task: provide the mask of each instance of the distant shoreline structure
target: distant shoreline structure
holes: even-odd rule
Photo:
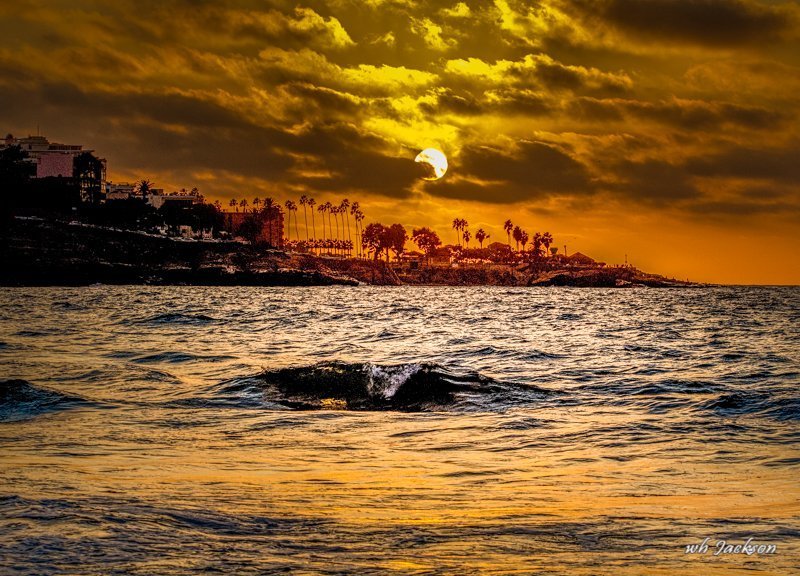
[[[97,284],[275,286],[373,285],[386,286],[562,286],[616,288],[654,287],[695,287],[704,285],[645,273],[631,266],[605,267],[584,256],[583,264],[572,266],[542,265],[526,262],[515,264],[460,263],[456,265],[415,265],[413,260],[360,259],[259,248],[250,244],[232,241],[195,241],[72,222],[23,217],[14,218],[0,242],[0,265],[4,271],[0,286],[77,286]]]

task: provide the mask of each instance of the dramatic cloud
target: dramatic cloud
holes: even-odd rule
[[[785,34],[791,32],[792,18],[795,12],[786,6],[737,0],[570,0],[569,4],[583,13],[591,22],[616,28],[623,32],[645,38],[692,43],[717,47],[777,41]]]
[[[444,226],[458,211],[482,214],[484,227],[498,237],[508,209],[588,243],[601,252],[616,245],[609,230],[640,226],[650,216],[656,223],[629,235],[642,239],[662,225],[676,231],[676,222],[713,223],[720,239],[726,229],[770,230],[795,247],[800,206],[800,100],[800,24],[798,2],[786,0],[464,0],[309,0],[300,4],[279,0],[140,0],[20,1],[0,4],[0,119],[5,131],[25,135],[39,127],[51,140],[82,143],[107,159],[111,179],[149,178],[168,189],[198,185],[209,198],[271,195],[280,201],[304,193],[332,199],[348,196],[359,201],[370,219],[391,219],[408,212],[408,225]],[[424,183],[412,158],[428,145],[442,148],[450,159],[450,171],[441,181]],[[654,241],[649,249],[666,259],[666,244]]]

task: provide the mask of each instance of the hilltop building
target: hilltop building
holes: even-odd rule
[[[171,203],[182,206],[190,207],[195,204],[199,204],[203,203],[203,199],[198,193],[192,192],[179,193],[175,192],[165,194],[162,189],[155,189],[147,196],[147,203],[157,209],[159,209],[166,204]]]
[[[135,184],[129,183],[120,183],[106,182],[105,193],[105,197],[107,201],[118,200],[126,200],[133,196],[134,196]]]
[[[92,149],[84,149],[82,145],[54,143],[49,141],[45,136],[30,136],[23,138],[16,138],[11,134],[7,134],[0,148],[18,146],[29,155],[29,159],[36,167],[35,178],[52,177],[73,177],[74,158],[85,152],[94,153]],[[105,167],[105,160],[102,161]]]
[[[40,135],[17,138],[11,134],[7,134],[0,147],[2,149],[18,145],[28,156],[28,161],[35,166],[32,176],[37,179],[56,177],[67,178],[76,178],[79,186],[82,201],[98,202],[102,199],[106,170],[106,159],[97,159],[92,156],[94,150],[84,149],[82,145],[55,143]]]

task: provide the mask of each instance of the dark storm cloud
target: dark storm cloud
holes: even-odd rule
[[[144,118],[154,122],[192,127],[198,126],[213,127],[240,128],[250,125],[243,116],[216,103],[177,93],[164,93],[160,94],[129,92],[114,93],[82,90],[75,85],[62,83],[56,84],[44,82],[32,91],[22,87],[7,87],[6,96],[21,103],[35,104],[40,109],[50,109],[102,119],[135,120]]]
[[[694,174],[706,177],[728,177],[767,180],[795,184],[797,200],[800,201],[800,142],[795,142],[784,147],[774,148],[735,147],[726,151],[693,159],[688,162],[688,169]]]
[[[145,165],[163,169],[178,168],[197,170],[223,170],[251,177],[303,187],[315,192],[365,192],[400,198],[409,196],[412,183],[419,177],[418,166],[409,157],[393,156],[387,143],[376,135],[366,134],[350,124],[319,124],[299,133],[256,126],[219,130],[200,128],[187,132],[173,132],[152,124],[130,126],[131,142],[144,141],[152,143],[147,149],[129,152]]]
[[[624,94],[630,90],[630,81],[627,76],[605,73],[576,66],[569,66],[551,59],[539,58],[534,69],[520,67],[512,68],[512,74],[522,81],[533,80],[536,84],[552,90],[568,90],[578,93],[590,93],[614,95]]]
[[[753,1],[731,0],[568,0],[568,4],[597,24],[606,24],[635,36],[718,47],[774,42],[792,27],[793,12],[782,6]]]
[[[732,217],[737,219],[758,216],[777,216],[790,219],[800,219],[800,203],[788,201],[768,202],[759,202],[758,199],[740,199],[721,201],[716,200],[702,201],[691,204],[687,208],[690,213],[705,220],[724,220]]]
[[[516,144],[513,151],[485,146],[469,146],[463,150],[454,167],[464,178],[438,182],[427,188],[432,194],[446,197],[500,203],[507,203],[538,199],[550,194],[573,194],[584,195],[595,190],[585,166],[568,154],[552,145],[539,142],[524,141]]]
[[[777,111],[758,106],[747,106],[724,102],[715,102],[679,100],[649,102],[645,101],[610,99],[579,98],[570,102],[568,110],[577,117],[591,121],[621,121],[627,118],[631,118],[655,121],[685,130],[703,130],[718,129],[725,125],[734,125],[749,129],[760,130],[774,129],[779,126],[785,115]]]
[[[621,160],[613,166],[613,173],[621,182],[611,185],[610,189],[628,200],[647,204],[662,205],[670,205],[678,201],[682,201],[699,197],[700,194],[683,166],[656,159],[648,159],[640,162]]]

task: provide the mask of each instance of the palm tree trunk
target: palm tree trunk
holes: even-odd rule
[[[295,218],[294,216],[295,222],[295,229],[296,235],[298,242],[300,242],[300,238],[298,228],[297,214],[295,210]],[[305,205],[304,207],[304,213],[305,211]],[[307,231],[307,226],[306,228],[306,233]]]
[[[345,217],[347,220],[347,237],[352,247],[352,242],[350,230],[349,214],[345,211]]]
[[[307,241],[307,243],[309,239],[307,221],[307,211],[306,206],[307,205],[303,204],[304,212],[304,219]],[[313,213],[312,211],[312,215],[313,217]]]

